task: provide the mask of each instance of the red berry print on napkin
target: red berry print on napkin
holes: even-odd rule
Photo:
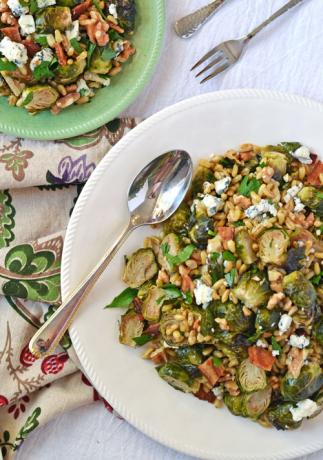
[[[94,389],[92,385],[89,381],[85,376],[86,375],[82,374],[82,380],[84,384],[93,388],[93,401],[99,401],[103,402],[104,405],[107,410],[112,413],[114,412],[112,407],[105,399],[101,397],[95,388]]]
[[[62,353],[48,356],[49,357],[44,358],[41,365],[41,369],[44,374],[56,374],[60,372],[64,367],[64,366],[68,359],[68,354],[64,353]]]
[[[10,406],[8,410],[8,413],[13,414],[14,419],[17,419],[22,411],[23,414],[24,413],[26,409],[26,405],[30,402],[30,399],[28,395],[25,395],[16,403]]]
[[[8,400],[4,395],[0,395],[0,407],[3,407],[7,405],[9,401]]]
[[[29,367],[34,363],[36,359],[34,355],[30,352],[28,345],[29,344],[25,345],[21,352],[20,357],[20,362],[23,366],[28,367]]]

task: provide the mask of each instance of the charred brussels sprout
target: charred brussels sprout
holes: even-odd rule
[[[164,296],[164,292],[163,289],[153,286],[148,292],[148,294],[142,305],[142,314],[145,320],[152,322],[157,322],[160,317],[160,312],[162,304],[162,300]]]
[[[170,233],[164,237],[160,246],[160,249],[158,255],[158,261],[162,268],[164,268],[169,271],[173,270],[172,269],[171,265],[167,260],[167,254],[173,256],[179,255],[178,254],[180,250],[180,242],[179,238],[176,234],[172,233]]]
[[[182,203],[178,209],[163,225],[163,227],[165,234],[171,233],[173,232],[182,236],[187,236],[187,223],[189,219],[190,211],[189,207],[186,203]]]
[[[298,196],[304,204],[310,208],[313,211],[320,217],[323,217],[323,198],[322,200],[323,195],[322,191],[317,189],[316,188],[311,186],[306,186],[308,187],[303,187],[298,194]]]
[[[25,106],[26,109],[31,112],[42,110],[50,107],[54,105],[59,96],[58,92],[53,88],[49,85],[38,85],[34,86],[28,87],[22,92],[22,100],[30,100]]]
[[[225,403],[228,408],[234,415],[238,415],[255,419],[257,418],[267,410],[270,404],[271,400],[271,387],[266,387],[266,388],[252,393],[246,394],[242,394],[238,396],[225,395],[224,400]]]
[[[249,308],[254,309],[263,305],[266,304],[269,299],[270,295],[270,290],[269,285],[266,279],[263,275],[258,275],[256,276],[250,271],[244,274],[240,279],[237,286],[233,290],[233,291],[237,298],[243,302],[243,304]]]
[[[252,244],[253,242],[251,237],[249,234],[248,230],[244,228],[243,228],[236,232],[235,238],[236,248],[236,249],[239,256],[242,261],[246,264],[251,264],[255,262],[257,258],[252,248]]]
[[[168,363],[158,368],[157,369],[159,376],[176,389],[182,391],[186,393],[194,392],[198,390],[198,384],[193,380],[188,372],[180,365],[176,363]]]
[[[100,49],[96,49],[93,54],[90,65],[89,70],[94,73],[101,74],[106,74],[111,70],[112,66],[111,60],[104,60],[101,55]]]
[[[201,216],[196,220],[194,224],[191,228],[189,232],[189,236],[194,243],[201,249],[206,249],[209,237],[209,231],[214,229],[214,225],[212,219],[206,216]]]
[[[299,377],[294,378],[291,374],[287,373],[282,380],[280,390],[284,400],[288,401],[297,402],[309,398],[320,389],[323,385],[323,376],[322,371],[319,364],[315,363],[311,363],[302,367]]]
[[[36,20],[36,26],[39,31],[51,31],[58,30],[63,31],[67,29],[72,23],[71,12],[69,7],[63,6],[56,6],[54,7],[50,7],[46,8],[39,13]]]
[[[275,406],[270,407],[267,413],[268,419],[275,428],[279,430],[291,430],[296,429],[300,427],[302,423],[302,421],[295,422],[292,415],[291,410],[294,406],[294,403],[280,403],[273,405]]]
[[[323,346],[323,318],[322,316],[316,321],[315,322],[313,330],[313,335],[316,341],[322,346]]]
[[[160,323],[160,331],[163,338],[166,343],[170,346],[176,347],[180,346],[180,347],[188,345],[188,338],[184,336],[181,337],[180,341],[176,341],[171,333],[167,333],[172,326],[176,325],[179,331],[182,320],[178,319],[178,315],[182,315],[183,312],[191,312],[193,316],[193,321],[201,320],[201,315],[199,312],[192,309],[186,309],[181,308],[179,309],[174,309],[162,315]]]
[[[204,167],[199,167],[193,179],[192,184],[191,191],[193,198],[198,193],[202,192],[203,190],[203,186],[204,182],[211,182],[215,180],[215,179],[214,175],[212,171]]]
[[[189,347],[185,347],[179,348],[176,351],[176,355],[181,364],[190,364],[196,366],[200,365],[203,361],[204,358],[200,346],[193,346]]]
[[[158,272],[158,268],[153,251],[148,248],[144,249],[140,249],[134,253],[132,255],[127,261],[123,277],[124,282],[129,286],[133,288],[138,288],[147,281],[153,278]]]
[[[255,322],[256,332],[259,332],[272,331],[276,329],[280,319],[281,313],[278,309],[269,310],[266,308],[262,308],[264,309],[259,309],[257,313]]]
[[[310,317],[312,315],[315,308],[316,300],[316,293],[315,289],[312,284],[300,271],[295,271],[284,277],[283,282],[283,288],[285,293],[292,301],[296,306],[300,308],[300,313],[304,313],[304,316]]]
[[[81,60],[79,61],[75,61],[73,64],[69,65],[59,66],[56,71],[56,78],[59,83],[66,84],[71,83],[77,80],[78,77],[82,74],[84,70],[86,65],[86,61],[85,60]]]
[[[286,232],[281,229],[275,228],[273,229],[269,229],[263,232],[259,240],[259,254],[261,261],[265,264],[271,264],[282,265],[286,260],[287,253],[287,249],[289,245],[289,238]]]
[[[267,385],[267,381],[266,374],[264,370],[257,367],[251,363],[249,359],[245,359],[240,365],[238,371],[238,381],[243,392],[251,392],[265,389]]]
[[[299,247],[297,248],[292,248],[288,250],[287,255],[286,262],[284,267],[287,273],[290,273],[294,271],[299,270],[306,264],[306,260],[304,247]]]
[[[144,323],[142,319],[141,315],[137,314],[134,310],[130,310],[122,316],[121,320],[119,332],[120,332],[119,339],[120,343],[133,347],[137,344],[134,342],[133,338],[141,336],[143,332],[144,328]]]
[[[244,315],[242,309],[240,305],[229,302],[223,304],[220,302],[214,302],[213,311],[215,318],[221,318],[225,319],[228,325],[230,332],[237,333],[242,333],[248,331],[252,327],[253,323],[253,319],[252,315],[248,317]]]
[[[135,0],[115,0],[114,2],[116,5],[119,22],[122,28],[128,33],[133,31],[135,27],[136,9]]]
[[[262,157],[263,161],[269,166],[273,168],[276,174],[277,172],[280,177],[280,178],[285,175],[287,170],[288,160],[285,154],[279,152],[269,151],[265,151],[267,152],[263,152]]]

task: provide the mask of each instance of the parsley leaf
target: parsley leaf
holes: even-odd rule
[[[48,61],[43,61],[42,63],[35,67],[34,72],[33,70],[33,75],[36,80],[39,80],[43,78],[50,78],[54,77],[54,73],[50,70],[50,64],[52,64]]]
[[[167,251],[166,258],[169,264],[173,266],[175,265],[179,265],[183,263],[190,258],[193,252],[196,248],[193,244],[190,244],[180,251],[178,255],[174,256],[170,255]]]
[[[133,340],[138,346],[142,346],[149,342],[150,341],[154,338],[151,334],[142,334],[142,335],[138,337],[134,337]]]
[[[272,350],[275,351],[279,352],[280,355],[281,351],[281,347],[275,338],[272,335],[271,342],[272,346]]]
[[[240,221],[237,221],[233,223],[234,227],[238,227],[245,226],[244,222],[242,220],[238,220]]]
[[[136,296],[138,292],[138,289],[130,288],[126,288],[126,289],[113,299],[113,301],[108,305],[104,308],[127,308],[129,307]]]
[[[22,103],[22,106],[25,106],[29,104],[33,99],[33,94],[31,91],[25,98]]]
[[[83,52],[83,49],[76,38],[72,38],[70,41],[70,43],[73,48],[76,52],[77,53],[79,54]]]
[[[43,46],[47,47],[48,45],[47,36],[42,35],[44,36],[39,36],[35,38],[36,43],[41,44],[39,45]]]
[[[233,287],[234,284],[237,271],[234,267],[231,271],[225,274],[225,279],[227,283],[230,288]]]
[[[81,97],[82,97],[86,96],[87,92],[88,91],[84,88],[82,88],[79,92]]]
[[[162,254],[165,258],[168,253],[170,248],[168,243],[164,243],[160,245],[162,252]]]
[[[95,7],[99,12],[102,17],[102,18],[106,20],[107,18],[106,16],[99,5],[99,2],[97,0],[93,0],[93,3]]]
[[[225,250],[222,255],[224,261],[236,261],[236,256],[231,252],[227,250]]]
[[[101,54],[101,58],[106,61],[110,61],[110,60],[115,58],[117,54],[114,50],[109,47],[106,47]]]
[[[183,295],[183,296],[186,303],[191,304],[193,303],[193,298],[190,291],[188,289],[185,294],[184,292]]]
[[[96,45],[91,42],[89,42],[87,49],[87,69],[90,65],[91,61],[95,48],[96,50]]]
[[[321,284],[323,275],[323,271],[321,271],[321,273],[312,277],[310,281],[311,281],[313,285],[317,286]]]
[[[262,168],[266,167],[266,163],[262,162],[259,164],[260,169],[261,168]]]
[[[323,232],[323,224],[322,226],[321,224],[320,229],[321,235]]]
[[[30,14],[33,14],[37,12],[39,8],[37,2],[37,0],[30,0],[29,6],[29,10]]]
[[[246,175],[240,184],[239,188],[238,189],[238,193],[241,195],[248,197],[249,197],[252,191],[257,192],[259,189],[261,184],[260,181],[254,178],[249,179]]]
[[[0,60],[0,71],[13,71],[17,69],[17,67],[14,63],[5,61],[1,59]]]
[[[211,263],[212,262],[217,262],[219,258],[222,255],[218,252],[212,252],[210,256]]]
[[[213,357],[213,365],[216,367],[220,367],[222,365],[222,361],[221,359],[217,357]]]
[[[178,298],[182,296],[182,291],[176,286],[172,284],[168,284],[163,286],[162,287],[162,288],[166,295],[167,299],[174,299]]]
[[[123,37],[117,32],[113,29],[110,29],[108,33],[109,35],[110,40],[112,41],[116,41],[120,39],[123,39]]]

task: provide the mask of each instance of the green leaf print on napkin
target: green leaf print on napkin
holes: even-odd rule
[[[12,231],[15,225],[14,217],[15,215],[15,210],[12,205],[12,201],[10,193],[6,190],[4,191],[0,191],[0,249],[9,246],[9,243],[14,240],[14,235]]]
[[[5,258],[5,268],[0,267],[0,277],[9,280],[2,285],[3,293],[7,296],[21,297],[27,299],[54,303],[59,301],[60,297],[60,260],[57,260],[54,251],[39,249],[35,248],[30,244],[22,244],[11,249],[7,254]]]
[[[29,433],[35,429],[39,424],[38,417],[40,416],[41,412],[41,411],[40,407],[37,407],[27,419],[25,423],[20,430],[14,444],[13,450],[16,450],[22,443],[27,437]]]

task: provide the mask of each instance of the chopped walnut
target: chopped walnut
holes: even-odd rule
[[[251,200],[248,198],[244,196],[240,195],[235,195],[234,194],[233,199],[234,204],[238,206],[243,209],[246,209],[251,206]]]
[[[275,308],[280,302],[280,301],[284,299],[285,295],[283,292],[280,292],[273,294],[270,298],[267,305],[267,309],[271,310]]]

